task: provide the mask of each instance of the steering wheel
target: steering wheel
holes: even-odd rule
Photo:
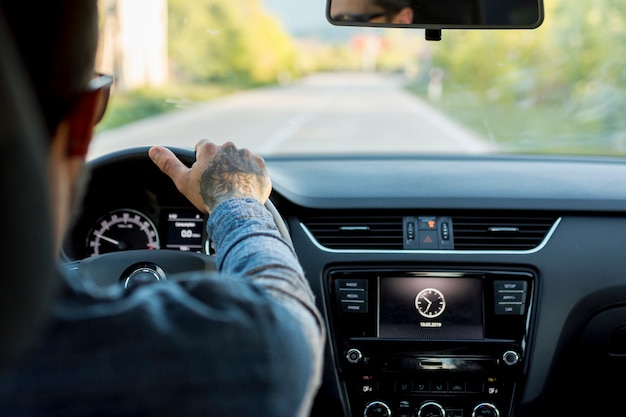
[[[143,249],[108,253],[86,258],[80,261],[67,264],[67,268],[77,274],[78,278],[84,285],[99,288],[107,288],[119,285],[129,288],[148,283],[171,279],[177,274],[194,271],[216,271],[215,256],[193,252],[164,249],[151,250]],[[136,166],[137,170],[150,169],[150,175],[163,175],[167,181],[172,181],[159,170],[148,157],[148,147],[137,147],[111,153],[87,162],[87,167],[92,171],[100,170],[123,163],[128,163]],[[292,246],[292,243],[288,228],[284,220],[270,199],[264,204],[272,215],[282,237]],[[191,166],[195,160],[195,153],[192,149],[169,147],[186,166]]]

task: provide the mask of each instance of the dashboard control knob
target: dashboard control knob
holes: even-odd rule
[[[444,408],[438,403],[433,401],[428,401],[421,404],[418,410],[417,417],[446,417],[446,413]]]
[[[345,356],[348,362],[352,364],[356,364],[360,362],[362,360],[363,356],[360,350],[354,348],[350,348],[346,353]]]
[[[391,417],[392,415],[391,410],[387,404],[381,401],[374,401],[367,404],[364,410],[364,417]]]
[[[506,365],[512,366],[517,364],[519,362],[520,358],[519,354],[516,352],[511,350],[505,352],[502,357],[503,361]]]
[[[500,417],[499,411],[495,405],[490,403],[481,403],[474,407],[471,417]]]

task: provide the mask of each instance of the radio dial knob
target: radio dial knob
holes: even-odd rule
[[[510,350],[511,351],[506,351],[503,355],[503,360],[505,364],[511,366],[515,365],[519,362],[520,358],[519,354],[517,352]]]
[[[352,364],[356,364],[360,362],[362,360],[363,356],[360,350],[359,349],[351,348],[346,352],[345,356],[348,362]]]
[[[364,417],[391,417],[392,415],[391,410],[387,404],[381,401],[373,401],[366,405],[364,412]]]
[[[472,413],[472,417],[500,417],[499,411],[496,406],[490,403],[482,403],[477,405],[474,409]]]
[[[418,410],[417,417],[446,417],[446,413],[444,408],[438,403],[433,401],[427,401],[420,406]]]

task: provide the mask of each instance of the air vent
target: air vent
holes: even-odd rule
[[[538,246],[543,240],[556,221],[555,217],[499,216],[452,216],[454,236],[454,250],[529,250]]]
[[[402,216],[357,216],[340,215],[338,216],[324,216],[304,218],[303,222],[318,242],[323,246],[333,249],[388,250],[401,250],[403,246],[403,221]]]

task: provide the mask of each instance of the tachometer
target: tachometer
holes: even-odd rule
[[[130,209],[118,209],[110,212],[98,220],[90,230],[86,240],[86,248],[88,256],[94,256],[106,253],[138,249],[160,249],[160,243],[159,236],[155,224],[144,214],[136,210]]]

